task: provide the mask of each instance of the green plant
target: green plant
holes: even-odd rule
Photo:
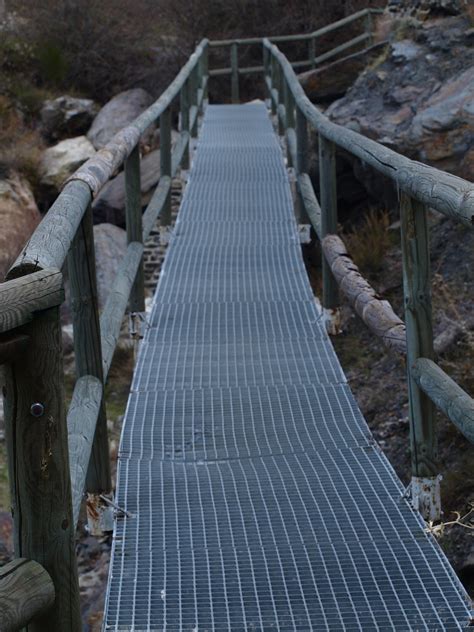
[[[382,211],[373,209],[368,212],[360,226],[354,228],[352,232],[345,236],[345,240],[347,244],[349,252],[354,261],[362,271],[377,272],[381,269],[385,255],[391,244],[391,239],[388,230],[390,223],[390,219],[388,211]]]

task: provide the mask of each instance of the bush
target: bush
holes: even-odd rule
[[[156,63],[153,47],[157,41],[156,20],[150,18],[150,3],[146,0],[38,0],[33,3],[26,3],[21,0],[12,0],[12,4],[22,19],[21,33],[23,40],[31,42],[35,60],[36,80],[41,85],[58,90],[83,93],[100,101],[106,100],[119,91],[149,83],[151,78],[156,76]]]
[[[344,237],[349,253],[358,267],[364,272],[378,272],[381,268],[386,254],[391,245],[391,238],[388,230],[390,225],[390,219],[388,211],[377,211],[372,209],[366,215],[361,225],[354,228],[353,231]]]

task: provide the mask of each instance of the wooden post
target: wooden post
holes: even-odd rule
[[[235,41],[231,46],[231,85],[231,99],[233,104],[239,103],[239,83],[238,60],[238,46]]]
[[[183,85],[180,92],[180,102],[181,124],[180,132],[189,132],[189,81],[186,81]],[[189,144],[188,147],[184,153],[181,165],[183,169],[188,170],[190,165],[189,152]]]
[[[311,67],[313,70],[316,66],[316,38],[312,36],[309,40],[308,45],[309,60],[311,63]]]
[[[0,611],[1,615],[0,628],[1,632],[15,632],[27,625],[36,617],[42,614],[54,605],[55,592],[53,583],[49,575],[42,566],[34,561],[20,558],[0,567]]]
[[[297,148],[297,158],[296,171],[297,177],[308,171],[308,131],[306,118],[300,108],[297,105],[296,110],[296,126]],[[297,185],[297,222],[300,224],[308,224],[309,222],[305,212],[305,206],[302,197],[299,185]]]
[[[295,112],[294,114],[295,103],[293,95],[284,75],[283,76],[283,88],[285,111],[285,127],[287,130],[295,127]],[[289,167],[297,167],[293,164],[293,160],[288,146],[287,149],[287,159]]]
[[[47,571],[53,582],[56,596],[54,606],[28,626],[30,632],[65,632],[82,632],[75,544],[75,528],[73,522],[66,418],[64,399],[62,343],[59,308],[54,307],[37,314],[32,322],[25,326],[24,333],[30,336],[30,343],[25,353],[5,368],[6,384],[6,407],[5,411],[7,450],[9,454],[9,476],[11,485],[16,555],[36,561]]]
[[[373,21],[372,14],[369,10],[366,16],[365,21],[365,33],[370,37],[367,41],[367,46],[371,46],[373,43]]]
[[[278,134],[283,137],[285,133],[284,125],[284,122],[283,122],[279,112],[279,105],[284,103],[283,84],[284,80],[282,68],[277,59],[277,67],[276,65],[277,73],[277,78],[276,85],[278,94],[277,105]]]
[[[168,108],[160,115],[160,176],[171,176],[171,170],[172,166],[171,155],[171,115],[170,108]],[[169,226],[171,223],[171,191],[169,191],[166,202],[161,213],[161,226]],[[197,94],[195,90],[193,94]],[[195,83],[194,83],[193,88],[195,87]]]
[[[208,100],[208,95],[209,73],[209,45],[207,42],[202,54],[202,67],[204,88],[203,103]]]
[[[197,92],[198,88],[197,83],[197,66],[191,72],[188,82],[189,92],[189,101],[191,108],[197,107],[198,97]],[[191,130],[191,138],[197,138],[198,132],[198,116],[196,116],[193,124]],[[160,122],[160,134],[161,132],[161,120]]]
[[[274,55],[270,52],[271,56],[270,66],[271,76],[270,74],[271,80],[271,88],[272,90],[276,88],[277,78],[277,62]],[[272,95],[270,95],[271,105],[271,112],[273,116],[277,114],[277,105],[274,101]]]
[[[323,135],[319,133],[319,164],[321,215],[321,236],[322,240],[327,234],[337,234],[337,195],[335,149],[334,143],[326,139]],[[322,304],[324,309],[328,333],[334,335],[339,332],[339,297],[338,286],[323,253],[322,261],[323,297]]]
[[[141,242],[143,234],[142,220],[141,186],[140,163],[139,144],[137,144],[125,161],[126,208],[126,217],[127,243],[136,242]],[[138,269],[134,284],[131,291],[129,302],[131,312],[145,312],[144,289],[144,278],[143,259]],[[160,144],[162,141],[161,135],[162,131],[160,127]]]
[[[430,263],[429,242],[426,207],[403,192],[401,198],[401,237],[403,264],[403,275],[406,333],[407,339],[407,365],[412,462],[412,498],[416,507],[428,521],[440,519],[440,494],[439,490],[437,444],[433,405],[430,399],[419,387],[411,371],[417,359],[421,357],[432,360],[434,356],[432,326]]]
[[[76,372],[78,378],[87,375],[95,376],[103,384],[103,362],[101,350],[101,336],[99,320],[93,229],[93,216],[90,206],[84,216],[74,239],[68,257],[68,269],[70,285],[71,305],[74,333],[74,341]],[[102,401],[96,428],[86,482],[87,492],[98,494],[108,494],[112,489],[106,412],[104,399]]]

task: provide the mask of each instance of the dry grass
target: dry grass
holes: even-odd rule
[[[366,215],[361,225],[355,227],[351,233],[347,234],[344,238],[347,244],[349,253],[358,267],[363,271],[370,272],[378,272],[381,268],[386,254],[391,245],[390,235],[388,230],[390,223],[389,213],[385,211],[373,210],[372,208]]]

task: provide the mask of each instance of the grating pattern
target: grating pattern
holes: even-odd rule
[[[355,402],[321,322],[304,269],[294,220],[291,196],[279,145],[263,105],[208,107],[193,167],[166,259],[133,382],[120,445],[117,502],[128,514],[117,518],[106,606],[104,630],[202,631],[463,630],[469,621],[468,599],[437,544],[423,531],[423,523],[406,501],[399,481],[373,440]]]

